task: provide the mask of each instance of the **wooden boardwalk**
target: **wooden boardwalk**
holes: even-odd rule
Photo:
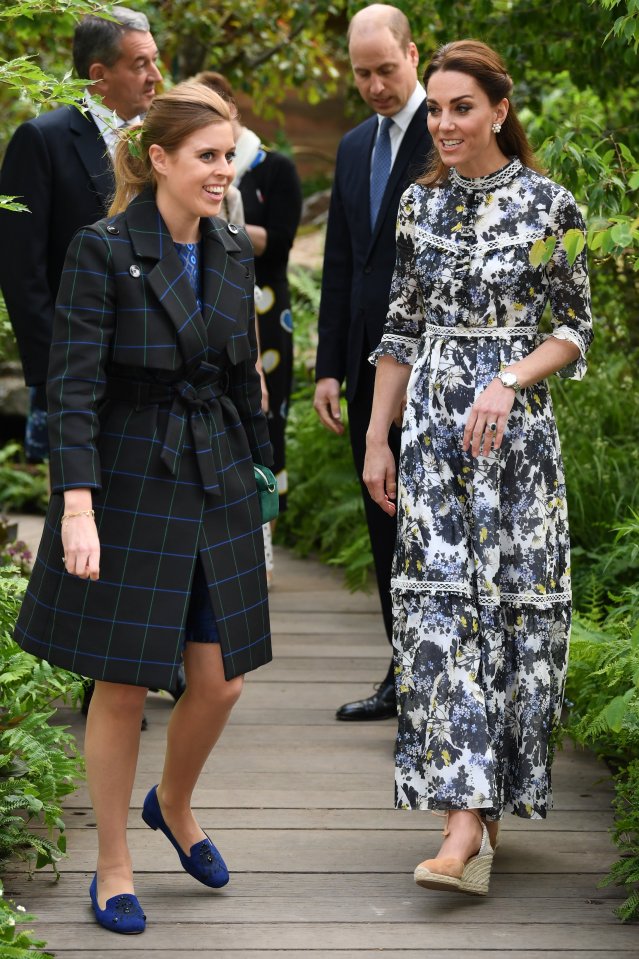
[[[209,891],[182,872],[173,849],[163,837],[143,826],[139,808],[148,787],[158,780],[166,725],[173,704],[167,696],[150,694],[130,820],[130,835],[139,895],[149,919],[143,936],[121,937],[103,930],[94,923],[87,898],[97,842],[85,787],[67,801],[68,858],[61,863],[62,879],[56,886],[47,872],[28,880],[17,872],[6,876],[6,892],[38,916],[36,929],[59,959],[179,959],[209,955],[221,959],[371,959],[380,955],[405,959],[598,959],[639,955],[639,929],[618,923],[612,911],[620,892],[596,887],[615,855],[608,832],[612,819],[606,770],[590,756],[565,747],[555,764],[555,810],[546,823],[506,819],[488,900],[424,891],[412,882],[413,865],[436,850],[440,820],[425,813],[403,813],[392,809],[394,723],[347,724],[334,721],[335,707],[366,692],[385,674],[388,652],[375,599],[346,593],[336,572],[276,550],[276,581],[272,596],[275,662],[251,674],[229,725],[200,782],[195,803],[202,824],[223,852],[232,873],[231,883],[221,891]],[[82,736],[83,721],[64,710],[60,717]]]

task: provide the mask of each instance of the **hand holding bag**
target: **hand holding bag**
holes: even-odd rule
[[[268,523],[276,518],[279,512],[279,497],[276,478],[271,470],[263,465],[254,463],[254,471],[256,484],[260,505],[262,520],[262,524]]]

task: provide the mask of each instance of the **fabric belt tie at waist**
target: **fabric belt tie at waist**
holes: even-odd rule
[[[207,493],[220,494],[220,489],[215,461],[216,455],[210,444],[210,430],[207,418],[219,408],[219,398],[225,395],[228,384],[228,377],[214,382],[195,386],[187,380],[181,380],[167,385],[114,379],[108,381],[106,398],[125,401],[139,408],[171,402],[171,406],[160,459],[172,474],[176,475],[187,436],[187,425],[190,430],[203,488]]]

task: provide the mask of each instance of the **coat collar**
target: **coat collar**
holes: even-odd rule
[[[72,141],[81,162],[91,179],[92,185],[106,212],[114,188],[114,180],[112,164],[106,144],[92,118],[88,113],[84,115],[77,107],[70,106],[69,128],[72,134]]]
[[[153,190],[149,187],[131,202],[124,214],[134,253],[138,258],[155,261],[144,268],[147,281],[174,325],[178,342],[185,364],[190,367],[196,367],[208,358],[209,348],[220,351],[237,337],[237,318],[242,314],[241,303],[244,293],[246,270],[234,258],[243,250],[229,231],[228,223],[218,217],[201,219],[203,288],[203,314],[198,308],[195,296],[171,236],[157,207]],[[241,276],[244,284],[237,282]]]

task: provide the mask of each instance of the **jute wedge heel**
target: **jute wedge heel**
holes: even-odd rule
[[[414,874],[415,883],[425,888],[445,891],[456,890],[467,894],[484,896],[488,894],[491,870],[494,852],[485,823],[479,814],[474,810],[468,810],[476,816],[482,828],[482,838],[480,848],[477,854],[469,858],[465,863],[461,860],[450,857],[445,857],[427,860],[416,867]],[[443,834],[448,836],[448,822]]]

